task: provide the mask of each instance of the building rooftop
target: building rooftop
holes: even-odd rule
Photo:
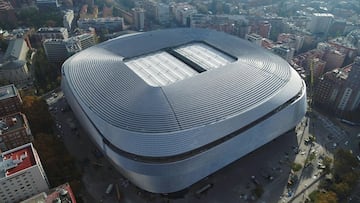
[[[6,51],[3,59],[4,61],[20,59],[21,60],[25,60],[28,49],[26,49],[27,46],[25,40],[21,38],[16,39],[10,40],[8,47]]]
[[[0,69],[4,70],[19,69],[23,67],[25,67],[23,66],[27,63],[25,61],[21,60],[11,60],[13,61],[8,61],[2,64],[0,64]]]
[[[28,199],[21,202],[22,203],[51,203],[55,202],[66,203],[74,203],[76,202],[75,197],[73,193],[69,184],[67,183],[64,184],[50,190],[47,192],[43,192]]]
[[[18,95],[18,92],[14,84],[9,84],[11,85],[8,85],[0,87],[0,101],[6,99],[13,97]]]
[[[7,115],[7,116],[0,118],[0,135],[5,134],[9,132],[13,131],[20,128],[24,126],[25,123],[24,118],[25,115],[21,113],[17,113],[15,114]]]
[[[50,33],[59,32],[63,32],[67,29],[63,27],[41,27],[43,28],[39,28],[37,32],[40,33]]]
[[[312,15],[316,16],[323,17],[334,17],[334,15],[330,13],[315,13]]]
[[[0,178],[2,178],[7,177],[25,169],[26,169],[36,164],[33,152],[33,147],[31,143],[24,145],[2,153],[0,157]]]
[[[120,17],[107,17],[105,18],[98,18],[94,19],[90,18],[79,19],[78,22],[104,22],[104,23],[107,22],[116,22],[121,21],[124,19]]]

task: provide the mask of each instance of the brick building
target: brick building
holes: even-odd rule
[[[31,142],[33,139],[28,123],[28,122],[24,114],[20,113],[16,113],[0,118],[0,151],[6,151],[22,145]]]
[[[14,84],[9,85],[0,87],[0,117],[10,114],[18,112],[21,110],[22,101],[18,91]]]

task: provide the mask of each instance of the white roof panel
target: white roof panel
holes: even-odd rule
[[[217,50],[206,44],[202,43],[192,43],[180,47],[173,50],[175,51],[193,62],[197,64],[206,70],[210,70],[224,66],[235,61],[235,59],[229,56],[224,53]]]
[[[158,52],[143,56],[135,58],[125,62],[126,65],[148,84],[156,87],[161,86],[165,86],[173,83],[193,76],[199,73],[190,67],[167,52],[161,51],[163,52]]]

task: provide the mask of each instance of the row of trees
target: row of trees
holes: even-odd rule
[[[327,203],[346,202],[347,198],[351,195],[353,188],[355,188],[360,176],[359,162],[358,161],[353,154],[348,151],[343,149],[338,149],[334,156],[333,169],[329,171],[331,176],[320,181],[319,190],[314,192],[309,196],[312,202],[319,203]]]
[[[54,135],[52,125],[53,127],[53,120],[48,110],[48,106],[42,98],[34,96],[23,96],[23,111],[26,115],[29,121],[34,138],[33,144],[37,150],[51,186],[54,187],[69,182],[75,194],[79,194],[81,186],[80,184],[81,174],[78,168],[76,167],[74,158],[70,155],[62,142]]]
[[[35,86],[38,91],[38,94],[41,95],[45,93],[54,89],[60,85],[61,79],[60,74],[61,64],[57,64],[49,63],[46,57],[45,51],[41,46],[37,51],[35,56],[34,57],[33,64],[32,68],[34,68],[33,72],[35,80]]]

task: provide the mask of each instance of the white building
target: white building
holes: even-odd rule
[[[49,62],[58,62],[58,63],[62,62],[70,56],[78,52],[94,45],[95,43],[94,35],[86,33],[81,35],[69,38],[65,40],[57,39],[49,39],[45,40],[43,44],[45,52]]]
[[[13,149],[2,153],[0,157],[0,199],[2,203],[11,203],[21,201],[41,192],[48,190],[48,181],[40,160],[38,155],[35,149],[31,143],[29,143]]]
[[[111,32],[120,31],[122,31],[124,26],[124,19],[120,17],[108,17],[106,18],[101,18],[91,19],[87,18],[83,19],[80,19],[76,22],[78,23],[78,27],[82,29],[87,29],[91,27],[97,29],[95,30],[107,29]]]
[[[68,31],[66,28],[62,27],[41,27],[43,28],[39,28],[36,34],[36,37],[41,41],[45,40],[46,39],[67,39],[69,35],[68,36]]]
[[[334,17],[332,14],[328,13],[315,13],[311,16],[311,20],[308,25],[307,28],[311,33],[315,34],[322,33],[326,35],[327,35],[328,32],[331,25],[333,21]]]

